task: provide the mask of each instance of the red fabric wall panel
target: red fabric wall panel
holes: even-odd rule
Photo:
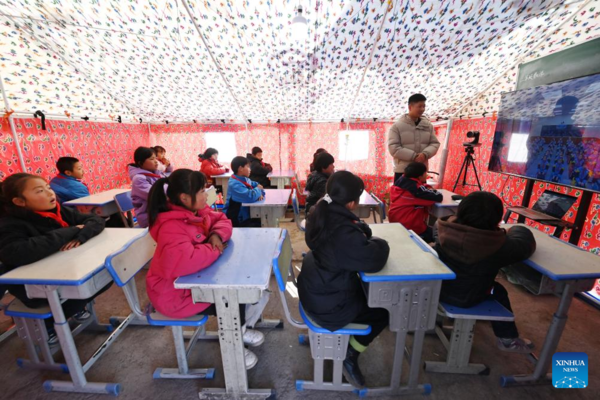
[[[3,180],[7,176],[18,172],[22,172],[17,156],[17,152],[12,133],[8,120],[2,118],[0,121],[0,180]]]

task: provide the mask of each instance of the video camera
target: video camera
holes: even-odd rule
[[[482,145],[479,143],[480,133],[479,131],[470,131],[466,133],[467,138],[473,139],[469,142],[463,142],[463,146],[468,147],[477,147]]]

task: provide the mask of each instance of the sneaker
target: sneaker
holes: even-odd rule
[[[256,365],[258,361],[258,357],[252,352],[246,348],[244,348],[244,352],[245,364],[246,370],[248,370],[252,368]]]
[[[71,318],[80,324],[86,321],[91,317],[91,313],[85,310],[82,311],[76,314]]]
[[[243,334],[243,340],[244,344],[248,346],[255,347],[259,346],[264,343],[265,338],[263,333],[259,331],[251,329],[246,329],[244,333]]]
[[[497,338],[497,345],[500,350],[508,352],[520,353],[529,354],[534,347],[533,343],[529,340],[520,338],[509,339]]]
[[[48,338],[47,342],[50,347],[55,346],[59,344],[59,340],[55,330],[53,329],[49,329],[48,332]]]
[[[350,346],[348,346],[347,354],[345,359],[343,362],[343,368],[342,372],[344,377],[351,385],[357,389],[363,389],[365,386],[365,379],[358,365],[358,358],[360,355],[360,353]]]

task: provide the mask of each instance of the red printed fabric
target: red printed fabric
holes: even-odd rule
[[[82,161],[85,173],[83,180],[92,193],[104,191],[114,188],[130,187],[130,180],[127,174],[127,164],[133,162],[133,152],[139,146],[148,146],[148,126],[144,124],[130,124],[104,123],[80,121],[52,121],[46,120],[46,130],[41,130],[41,123],[39,119],[15,119],[15,124],[25,163],[26,172],[39,175],[49,180],[57,174],[56,161],[63,156],[74,156]]]
[[[22,172],[18,159],[17,152],[12,133],[8,120],[0,117],[0,180],[3,180],[5,177],[18,172]]]

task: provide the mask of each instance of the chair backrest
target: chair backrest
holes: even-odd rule
[[[273,259],[273,271],[279,288],[282,306],[283,306],[286,317],[292,326],[302,329],[306,329],[306,325],[292,317],[285,296],[287,282],[291,271],[293,251],[292,249],[290,236],[288,231],[283,229]]]
[[[128,243],[122,248],[111,254],[105,259],[105,266],[110,273],[117,285],[121,287],[125,286],[153,257],[156,247],[156,243],[146,228],[142,233]]]
[[[207,202],[208,206],[212,206],[216,202],[218,198],[216,190],[217,189],[213,186],[212,186],[206,190],[206,192],[208,196]]]
[[[114,196],[114,199],[120,212],[121,217],[125,226],[133,228],[135,224],[134,221],[132,212],[134,208],[131,197],[131,191],[126,191],[128,192],[120,193]]]
[[[383,222],[386,218],[386,210],[385,203],[380,200],[372,191],[371,193],[370,193],[373,198],[379,205],[381,212],[380,216],[381,218],[381,222]]]
[[[297,197],[297,193],[296,189],[292,189],[292,206],[294,214],[294,219],[298,228],[301,232],[305,230],[302,228],[301,221],[302,217],[300,215],[300,211]]]
[[[298,195],[301,195],[302,193],[300,181],[298,177],[297,172],[295,172],[295,179],[296,187]]]

